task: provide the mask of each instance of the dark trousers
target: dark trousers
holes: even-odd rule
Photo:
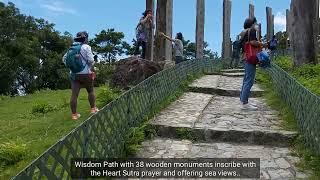
[[[138,55],[139,54],[139,50],[140,46],[142,47],[142,51],[141,58],[144,59],[145,59],[146,47],[146,42],[144,41],[138,40],[136,44],[135,55]]]
[[[181,56],[175,56],[175,64],[178,64],[184,61],[184,58]]]
[[[79,93],[81,88],[86,88],[86,89],[88,93],[88,100],[92,109],[93,108],[95,107],[94,82],[94,81],[91,75],[89,74],[76,74],[75,79],[76,80],[72,80],[71,83],[72,95],[70,101],[71,110],[73,114],[77,113],[77,101]]]

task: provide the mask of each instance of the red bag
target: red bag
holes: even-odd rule
[[[257,54],[261,51],[261,47],[257,47],[252,45],[250,42],[250,29],[248,32],[248,40],[245,44],[244,50],[245,52],[246,62],[250,64],[258,64],[259,60],[258,61]]]

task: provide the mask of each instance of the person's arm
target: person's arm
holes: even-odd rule
[[[86,44],[84,45],[83,46],[83,52],[82,56],[83,56],[90,66],[91,66],[95,63],[94,59],[94,55],[93,54],[90,46]]]
[[[175,40],[166,35],[162,32],[159,34],[161,35],[166,38],[166,39],[170,41],[175,42]]]
[[[66,65],[66,63],[67,53],[65,53],[62,59],[63,64]]]
[[[149,15],[145,16],[147,17],[141,18],[140,23],[143,24],[147,23],[149,21],[153,22],[152,21],[151,19],[150,21],[151,16]]]

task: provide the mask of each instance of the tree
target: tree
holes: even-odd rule
[[[184,50],[185,58],[188,59],[192,59],[196,58],[196,47],[195,43],[190,41],[191,40],[183,40]],[[213,59],[218,58],[218,54],[215,52],[213,52],[209,49],[207,49],[209,45],[207,42],[204,42],[204,57],[207,58]]]
[[[69,88],[69,80],[63,75],[68,74],[67,70],[61,63],[61,59],[63,54],[71,43],[72,39],[66,35],[60,35],[60,33],[54,30],[54,24],[49,23],[43,19],[37,19],[31,16],[27,16],[20,14],[19,9],[12,3],[5,4],[0,2],[0,60],[0,94],[9,94],[14,95],[18,94],[18,89],[22,90],[26,93],[31,93],[36,90],[44,88],[57,89]]]
[[[122,44],[124,51],[125,49],[125,54],[128,55],[134,55],[135,53],[135,44],[137,43],[135,39],[132,40],[133,45],[131,45],[128,43],[124,41]]]
[[[124,46],[128,46],[127,45],[123,40],[124,37],[124,33],[120,32],[116,32],[113,28],[111,29],[103,30],[98,34],[95,37],[90,43],[94,50],[96,51],[100,54],[106,59],[107,59],[109,63],[116,61],[117,54],[119,56],[120,56],[125,53],[124,48]]]
[[[280,32],[282,31],[278,32],[275,34],[276,38],[278,41],[278,47],[276,48],[283,50],[287,48],[287,40],[288,36],[286,32]]]

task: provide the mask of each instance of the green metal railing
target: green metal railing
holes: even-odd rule
[[[97,113],[89,118],[50,148],[12,179],[26,180],[31,179],[48,179],[52,180],[59,179],[71,179],[70,164],[71,158],[116,158],[123,157],[125,137],[131,127],[136,127],[141,124],[145,116],[155,108],[158,104],[164,100],[174,92],[181,86],[182,82],[186,80],[188,75],[197,75],[203,73],[212,73],[217,71],[223,66],[220,60],[192,60],[181,63],[177,66],[164,70],[152,76],[125,93],[120,97],[106,106]]]
[[[284,102],[290,107],[293,112],[295,117],[298,122],[298,125],[300,129],[300,133],[303,135],[306,145],[312,149],[315,153],[320,155],[320,97],[311,92],[286,72],[278,66],[272,63],[271,68],[267,69],[268,73],[271,77],[275,87]],[[278,55],[291,55],[285,52],[281,52],[283,53],[278,53]]]

